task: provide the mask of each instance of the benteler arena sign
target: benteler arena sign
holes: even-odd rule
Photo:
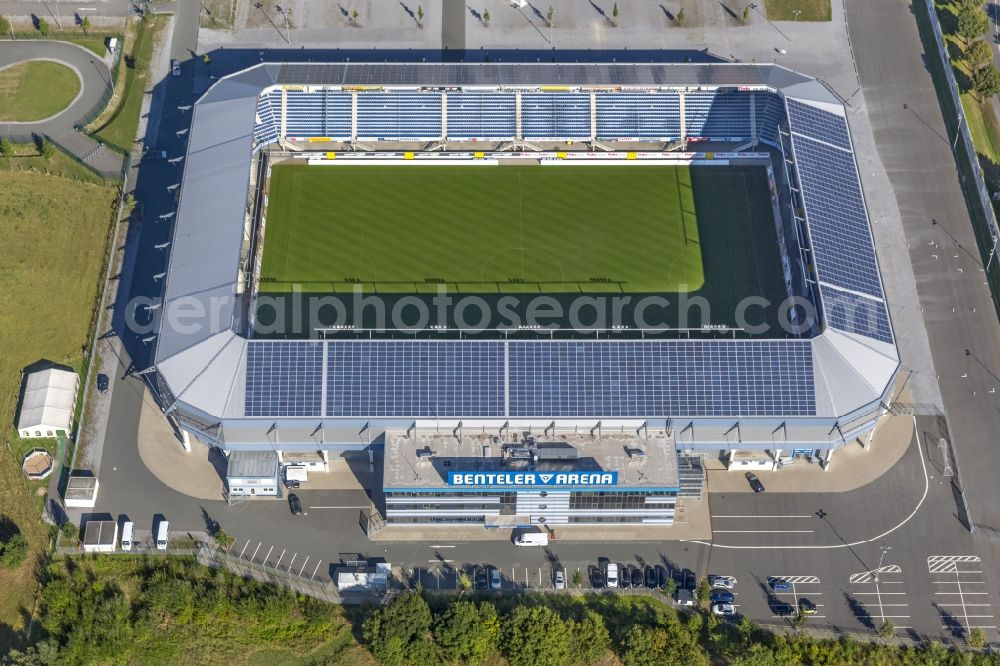
[[[585,486],[592,487],[617,485],[617,472],[542,473],[538,472],[453,472],[448,473],[448,485],[453,486],[526,487],[549,486]]]

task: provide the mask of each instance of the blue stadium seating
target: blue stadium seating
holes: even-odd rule
[[[286,92],[287,115],[286,120],[286,135],[293,137],[329,137],[343,140],[350,139],[351,129],[351,94],[339,91],[310,92],[290,90]]]
[[[522,134],[524,139],[585,140],[591,138],[590,108],[590,95],[583,93],[523,93],[521,99]]]
[[[449,92],[447,102],[447,130],[448,138],[458,140],[480,139],[497,140],[511,139],[516,134],[516,97],[514,93],[480,92]]]
[[[265,94],[258,97],[257,108],[257,115],[258,121],[255,125],[254,130],[254,142],[256,146],[265,145],[278,139],[280,130],[280,123],[278,119],[280,116],[280,100],[276,114],[272,106],[272,97],[275,95]]]
[[[434,92],[402,91],[392,92],[358,92],[358,138],[364,140],[431,140],[441,138],[442,132],[441,94]]]
[[[708,92],[694,92],[685,94],[685,119],[687,136],[692,137],[726,139],[749,138],[751,134],[750,121],[750,94],[736,92],[722,93]]]
[[[599,93],[596,97],[597,129],[598,138],[610,140],[625,139],[674,140],[680,137],[679,102],[679,95],[675,93]]]

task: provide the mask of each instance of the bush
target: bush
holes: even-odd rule
[[[960,10],[958,17],[957,33],[968,43],[982,36],[989,28],[989,20],[985,12],[981,6],[970,6]]]
[[[62,525],[61,532],[64,538],[72,544],[74,544],[79,541],[79,530],[73,521],[68,521]]]
[[[29,549],[29,544],[22,533],[17,533],[12,536],[4,543],[0,543],[0,567],[8,569],[15,569],[19,567],[27,557]]]
[[[14,148],[12,143],[8,138],[0,139],[0,155],[7,157],[12,157],[14,153]]]
[[[49,32],[49,25],[47,21],[43,18],[39,18],[37,22],[37,29],[40,34],[44,36],[48,36]]]

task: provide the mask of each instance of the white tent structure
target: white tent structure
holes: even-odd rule
[[[17,425],[21,438],[55,437],[62,431],[67,434],[71,430],[79,379],[78,375],[74,372],[52,368],[29,373]]]

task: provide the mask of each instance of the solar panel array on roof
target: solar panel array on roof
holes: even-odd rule
[[[790,124],[792,131],[830,144],[846,150],[851,150],[851,146],[846,119],[838,115],[792,99],[787,99],[787,105]]]
[[[315,341],[250,341],[247,351],[246,389],[244,409],[247,416],[311,416],[320,414],[323,379],[323,343]]]
[[[802,189],[809,229],[819,281],[845,289],[864,293],[882,299],[882,293],[869,224],[863,200],[856,166],[852,154],[802,136],[793,135],[793,151]]]
[[[822,289],[823,311],[829,326],[840,330],[865,336],[887,343],[893,343],[893,337],[885,302],[826,286]]]
[[[452,417],[501,417],[504,413],[504,351],[502,342],[372,341],[368,342],[332,341],[328,343],[328,359],[326,412],[328,416]]]
[[[739,415],[745,416],[808,415],[816,413],[811,347],[808,341],[769,341],[571,342],[509,342],[510,416],[595,416],[617,417]]]

